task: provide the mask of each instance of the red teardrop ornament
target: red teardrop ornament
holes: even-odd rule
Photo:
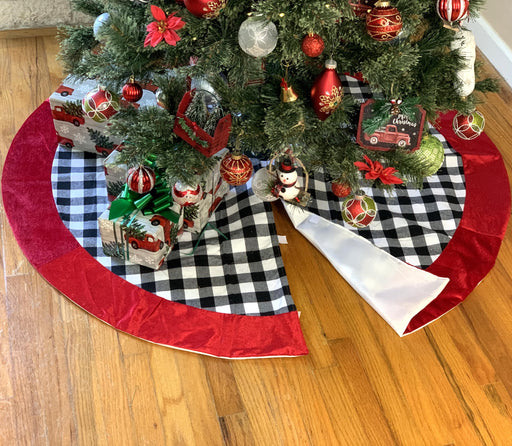
[[[328,117],[341,105],[343,94],[343,90],[341,80],[336,71],[337,64],[334,60],[330,59],[325,62],[325,69],[315,81],[311,91],[311,98],[313,103],[313,107],[318,118],[323,121]]]

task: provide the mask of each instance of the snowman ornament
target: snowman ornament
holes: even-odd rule
[[[279,165],[277,169],[277,178],[276,185],[274,185],[275,195],[287,201],[291,201],[296,200],[300,190],[298,186],[298,175],[295,167],[290,159],[284,159]]]

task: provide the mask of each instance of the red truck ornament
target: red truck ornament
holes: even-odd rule
[[[363,122],[371,119],[375,117],[374,105],[375,101],[371,98],[361,105],[359,120],[357,131],[357,142],[360,146],[370,150],[385,151],[400,149],[412,152],[418,149],[421,143],[426,114],[425,110],[421,106],[416,105],[414,111],[413,116],[406,115],[401,113],[389,115],[389,119],[383,121],[383,125],[376,130],[371,135],[363,130]]]

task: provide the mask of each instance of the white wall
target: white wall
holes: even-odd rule
[[[501,0],[487,0],[485,7],[481,12],[481,17],[490,24],[496,33],[510,49],[512,47],[512,28],[511,24],[512,10],[512,3]]]
[[[487,0],[485,7],[481,12],[480,17],[476,19],[470,19],[468,26],[474,33],[477,46],[489,60],[503,77],[508,84],[512,87],[512,27],[510,21],[512,14],[512,3],[505,2],[502,0]]]
[[[73,11],[72,13],[69,0],[0,0],[0,30],[4,30],[28,28],[37,28],[52,27],[65,24],[76,24],[82,22],[90,22],[90,19],[83,15]]]

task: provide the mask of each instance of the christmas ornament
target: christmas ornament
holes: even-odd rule
[[[143,94],[143,89],[141,85],[134,81],[133,76],[129,81],[129,82],[124,85],[122,89],[122,95],[125,100],[129,102],[137,102],[142,98]]]
[[[419,148],[427,112],[418,104],[418,98],[408,98],[402,101],[397,100],[369,99],[361,105],[356,141],[360,146],[370,150],[389,151],[398,148],[412,152]]]
[[[311,91],[311,98],[313,103],[313,107],[318,118],[323,121],[333,113],[341,104],[343,93],[341,81],[336,71],[337,64],[334,60],[330,59],[325,62],[325,69],[315,81]]]
[[[133,167],[128,170],[126,182],[131,191],[141,194],[149,193],[153,188],[155,184],[156,178],[155,172],[150,168],[146,166],[140,166],[136,167]]]
[[[273,194],[272,190],[275,184],[276,178],[274,174],[267,169],[262,168],[256,171],[252,179],[251,186],[254,194],[261,200],[266,202],[270,202],[278,200],[278,197]]]
[[[389,41],[398,36],[402,28],[402,18],[397,8],[391,6],[389,1],[384,1],[378,0],[372,9],[366,16],[366,29],[368,34],[374,39],[378,41]]]
[[[315,33],[310,33],[303,38],[301,46],[302,50],[306,56],[314,58],[319,56],[323,52],[325,45],[323,40],[321,36]]]
[[[475,71],[474,67],[476,56],[476,47],[474,35],[470,30],[461,29],[456,32],[456,38],[451,43],[449,48],[453,51],[457,51],[463,60],[464,63],[462,68],[456,73],[457,81],[456,86],[458,94],[462,97],[466,97],[472,93],[475,87]]]
[[[331,183],[331,190],[335,196],[340,197],[338,198],[343,198],[350,194],[352,190],[349,183],[345,181],[341,180],[336,180]]]
[[[455,22],[459,22],[465,18],[467,14],[469,6],[469,0],[437,0],[436,9],[439,16],[445,23],[446,25],[450,25]]]
[[[403,101],[400,99],[391,99],[390,101],[391,105],[391,109],[390,112],[392,115],[396,115],[400,114],[400,105],[401,105]]]
[[[410,155],[411,159],[416,161],[417,165],[425,166],[424,176],[430,176],[435,174],[441,167],[444,161],[444,149],[443,145],[439,139],[432,135],[428,134],[423,138],[419,149]]]
[[[195,77],[191,79],[190,90],[195,89],[201,93],[202,97],[207,108],[209,112],[212,112],[215,108],[219,107],[219,96],[213,87],[208,81],[208,80],[202,77]]]
[[[277,29],[274,23],[260,16],[251,16],[243,22],[240,27],[238,37],[239,45],[245,53],[258,58],[263,57],[271,53],[277,45],[278,34]]]
[[[147,35],[144,42],[144,47],[150,46],[155,48],[163,39],[168,44],[172,46],[176,46],[177,42],[181,40],[176,31],[184,27],[186,23],[179,17],[175,17],[175,12],[167,16],[165,12],[160,8],[154,5],[151,5],[151,11],[155,20],[148,25],[146,29],[148,34]]]
[[[165,109],[168,109],[167,102],[167,97],[165,93],[160,89],[158,89],[155,94],[156,98],[157,105]]]
[[[244,184],[249,180],[252,174],[253,168],[252,162],[246,155],[238,153],[232,153],[230,152],[224,156],[220,164],[220,173],[223,179],[230,185],[237,186]]]
[[[201,200],[203,193],[201,186],[198,184],[194,186],[187,185],[177,181],[173,187],[172,191],[172,195],[174,202],[184,207],[193,205],[197,203]]]
[[[280,162],[276,170],[277,176],[277,180],[272,191],[275,195],[288,201],[294,200],[300,194],[300,189],[297,184],[298,178],[297,171],[291,159],[287,158]]]
[[[360,0],[358,1],[349,1],[349,3],[356,16],[362,18],[366,17],[367,13],[369,13],[374,6],[377,1],[378,0]]]
[[[104,86],[99,86],[87,93],[82,100],[82,109],[87,116],[97,122],[103,122],[109,119],[119,111],[120,107],[117,95],[107,90]]]
[[[95,20],[93,24],[93,34],[96,39],[97,37],[101,27],[109,21],[110,15],[110,14],[106,12],[101,14],[100,14]]]
[[[226,0],[184,0],[184,4],[188,11],[194,15],[201,18],[209,19],[216,18],[219,14],[222,9],[226,6]]]
[[[355,228],[365,228],[375,219],[377,212],[375,201],[370,197],[366,195],[363,191],[357,191],[355,194],[350,196],[343,201],[341,214],[344,221]]]
[[[293,102],[297,100],[298,99],[298,95],[294,91],[292,86],[288,85],[287,81],[283,78],[282,77],[281,86],[281,101],[284,102]]]
[[[453,127],[454,131],[461,139],[470,140],[477,138],[483,131],[485,124],[485,118],[479,111],[475,111],[468,115],[464,115],[461,113],[457,113],[454,118],[453,123]]]

